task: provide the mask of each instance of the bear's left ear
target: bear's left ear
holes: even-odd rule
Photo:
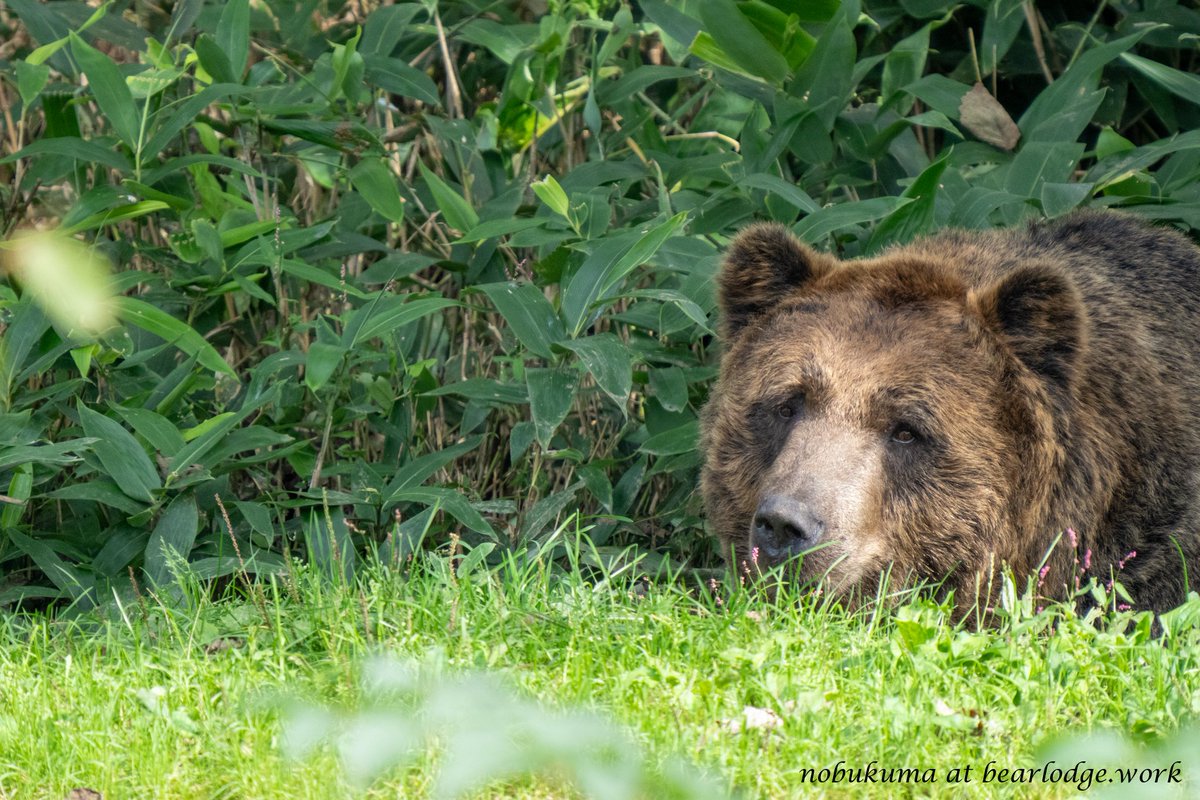
[[[719,302],[722,320],[722,335],[730,341],[752,317],[772,307],[792,289],[831,270],[837,262],[834,258],[814,251],[802,242],[786,226],[770,223],[759,223],[746,228],[738,235],[729,248],[719,275]]]
[[[972,293],[971,300],[987,322],[1001,337],[1024,364],[1035,373],[1062,388],[1068,388],[1073,381],[1086,340],[1086,312],[1080,292],[1072,280],[1052,264],[1033,263],[1020,266],[989,287]]]

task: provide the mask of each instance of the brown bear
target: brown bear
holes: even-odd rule
[[[784,572],[844,594],[876,593],[881,575],[939,582],[970,604],[998,585],[1001,566],[1037,582],[1044,596],[1062,597],[1089,576],[1120,580],[1139,607],[1162,611],[1181,603],[1200,576],[1200,250],[1182,235],[1114,212],[1087,211],[1017,230],[949,231],[860,260],[843,261],[805,246],[784,226],[756,223],[732,242],[718,280],[724,346],[719,379],[702,416],[705,510],[732,567],[787,565]]]

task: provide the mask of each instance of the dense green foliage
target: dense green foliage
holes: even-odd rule
[[[535,800],[570,797],[675,799],[830,797],[1081,797],[1082,779],[986,780],[985,768],[1038,770],[1048,759],[1063,767],[1164,770],[1162,779],[1092,783],[1090,797],[1194,798],[1200,785],[1200,737],[1186,726],[1200,711],[1200,600],[1167,615],[1167,636],[1152,639],[1149,614],[1079,617],[1057,606],[1037,615],[1018,602],[996,630],[970,631],[949,624],[947,609],[922,600],[885,613],[848,614],[807,597],[769,605],[750,590],[707,596],[637,580],[630,571],[589,579],[513,553],[493,569],[477,563],[457,570],[440,554],[424,553],[402,571],[366,566],[354,580],[329,580],[315,567],[301,567],[266,586],[267,613],[237,592],[212,603],[207,587],[185,576],[186,604],[160,604],[150,597],[107,622],[32,615],[0,619],[0,797],[62,800],[73,787],[88,787],[111,797],[217,798],[460,797]],[[818,782],[821,768],[916,768],[924,779]],[[479,682],[483,670],[509,688],[499,691]],[[952,783],[951,770],[968,768],[970,785]],[[1170,784],[1164,771],[1177,761],[1183,782]],[[1083,739],[1063,731],[1082,725],[1096,731]],[[525,767],[557,765],[530,777]],[[288,763],[280,745],[304,759]],[[571,777],[586,794],[566,790]]]
[[[1185,227],[1200,227],[1200,80],[1193,74],[1200,14],[1187,2],[1060,3],[832,0],[452,1],[370,6],[313,0],[143,5],[9,0],[0,14],[0,202],[5,237],[24,227],[55,227],[91,243],[115,265],[119,328],[96,336],[70,330],[18,282],[0,288],[4,330],[0,382],[0,476],[7,498],[0,513],[0,605],[43,597],[87,607],[174,582],[184,558],[199,580],[282,570],[288,553],[302,553],[327,570],[352,572],[367,553],[396,564],[430,543],[486,560],[535,544],[569,513],[585,515],[602,562],[634,543],[656,559],[712,566],[695,496],[697,415],[714,372],[712,278],[728,235],[755,217],[787,222],[806,240],[853,257],[946,225],[984,227],[1101,203]]]

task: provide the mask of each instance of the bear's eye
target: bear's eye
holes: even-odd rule
[[[892,441],[901,444],[911,444],[917,440],[918,435],[913,428],[907,425],[899,424],[893,431],[891,435]]]
[[[787,403],[781,403],[776,408],[776,413],[780,418],[787,419],[792,418],[794,411],[791,405]]]

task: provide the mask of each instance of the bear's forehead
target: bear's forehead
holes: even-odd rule
[[[785,302],[730,354],[738,363],[754,365],[747,387],[756,394],[784,384],[798,386],[826,383],[846,392],[877,391],[882,387],[965,386],[985,380],[993,363],[981,349],[983,345],[965,307],[951,300],[935,299],[899,304],[882,304],[869,297],[838,293],[795,297]]]
[[[940,360],[970,347],[977,339],[978,326],[964,304],[950,299],[934,297],[881,299],[870,294],[846,292],[825,292],[797,295],[783,300],[764,321],[758,336],[760,346],[784,352],[797,348],[811,351],[848,349],[864,356],[879,353],[895,357],[908,354]]]

